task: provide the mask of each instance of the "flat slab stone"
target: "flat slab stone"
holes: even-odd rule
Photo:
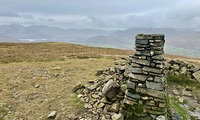
[[[152,58],[158,60],[164,60],[164,55],[155,55],[157,56],[153,56]]]
[[[127,96],[134,99],[140,99],[140,95],[138,94],[133,94],[129,92],[126,92],[126,96]]]
[[[150,51],[137,51],[136,50],[135,55],[140,56],[151,56],[151,55]]]
[[[131,68],[131,72],[134,73],[142,73],[142,68]]]
[[[156,73],[160,74],[163,73],[163,69],[159,69],[150,67],[145,67],[147,66],[143,67],[143,70],[147,72]]]
[[[162,90],[164,89],[164,87],[162,83],[158,83],[146,81],[146,87],[151,89]]]
[[[147,80],[148,76],[139,74],[134,74],[130,73],[129,76],[130,77],[137,80],[142,81],[143,81]]]
[[[137,89],[136,87],[136,92],[143,93],[141,94],[146,94],[150,96],[159,98],[164,99],[166,95],[167,94],[163,91],[160,91],[152,89],[140,88],[139,86]]]
[[[154,79],[154,82],[158,82],[161,83],[165,82],[166,78],[165,76],[160,77],[156,76]]]
[[[136,44],[144,44],[145,45],[147,44],[150,42],[148,40],[144,40],[145,38],[144,36],[138,36],[136,37],[137,40],[136,40],[136,42],[135,42]],[[140,39],[137,39],[137,38],[140,38]],[[142,38],[142,39],[141,38]]]
[[[146,60],[138,59],[133,58],[132,60],[133,62],[138,64],[143,65],[149,66],[150,65],[150,61]]]

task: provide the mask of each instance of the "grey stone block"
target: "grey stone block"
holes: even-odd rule
[[[140,36],[136,37],[139,38],[144,38],[142,39],[137,39],[135,43],[138,44],[147,45],[149,43],[148,40],[142,40],[146,38],[142,36]]]
[[[163,73],[163,69],[159,69],[150,67],[145,67],[147,66],[143,67],[143,70],[149,72],[156,73],[160,74]]]
[[[162,90],[164,89],[164,87],[162,83],[158,83],[146,81],[146,87],[151,89]]]
[[[138,64],[143,65],[149,66],[150,65],[150,61],[146,60],[138,59],[133,58],[132,60],[133,62]]]

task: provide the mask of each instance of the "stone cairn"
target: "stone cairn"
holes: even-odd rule
[[[74,87],[72,91],[78,94],[78,97],[85,103],[84,107],[86,112],[76,118],[74,115],[69,115],[68,118],[70,120],[78,119],[83,120],[138,120],[142,119],[147,120],[179,120],[171,116],[167,119],[165,115],[167,107],[165,103],[166,91],[166,82],[164,72],[165,67],[165,74],[168,75],[186,75],[192,80],[200,82],[200,69],[196,66],[190,63],[184,61],[178,60],[169,60],[164,64],[163,48],[164,42],[164,35],[156,34],[147,35],[143,34],[136,35],[136,52],[132,55],[126,58],[122,58],[115,61],[114,66],[109,68],[105,70],[98,70],[96,74],[99,78],[95,80],[89,80],[89,84],[86,85],[80,84]]]
[[[164,52],[163,48],[165,40],[164,39],[164,35],[162,34],[138,34],[136,37],[136,43],[135,41],[136,50],[135,54],[131,57],[132,59],[131,67],[129,68],[131,72],[129,75],[129,78],[127,82],[127,89],[125,93],[124,103],[123,110],[124,116],[125,114],[127,118],[140,120],[145,119],[151,120],[152,119],[161,118],[165,119],[166,117],[166,99],[166,77],[164,73]]]

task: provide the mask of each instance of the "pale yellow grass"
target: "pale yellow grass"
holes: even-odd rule
[[[98,59],[93,58],[89,59],[65,59],[64,61],[44,62],[25,62],[5,64],[0,64],[0,97],[1,95],[0,103],[5,103],[5,106],[10,109],[10,113],[3,118],[8,119],[21,118],[30,120],[37,119],[42,119],[40,120],[46,119],[47,116],[51,111],[56,110],[59,116],[64,120],[65,116],[71,113],[75,114],[79,114],[82,110],[81,108],[83,105],[71,91],[74,86],[80,84],[86,84],[88,80],[92,80],[96,78],[95,74],[97,69],[103,68],[107,68],[113,65],[113,59],[108,59],[104,58]]]

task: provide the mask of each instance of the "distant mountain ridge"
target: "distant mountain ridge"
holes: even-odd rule
[[[0,42],[64,42],[73,43],[91,46],[104,47],[116,48],[129,49],[134,49],[134,45],[135,37],[138,34],[144,33],[148,34],[153,33],[161,33],[165,34],[165,51],[166,53],[175,54],[194,57],[199,57],[200,59],[200,32],[194,30],[186,29],[161,28],[130,28],[125,30],[121,30],[113,31],[113,32],[95,29],[64,29],[56,27],[51,27],[43,25],[35,25],[27,27],[22,26],[22,25],[15,24],[12,24],[8,25],[1,25],[0,28]]]
[[[55,27],[51,27],[43,25],[35,25],[27,27],[22,26],[22,25],[15,24],[12,24],[8,25],[1,25],[0,28],[0,36],[3,37],[12,37],[18,39],[46,39],[49,41],[68,41],[72,39],[85,39],[98,35],[107,35],[108,33],[106,31],[94,29],[70,29],[66,30],[61,28]],[[1,42],[1,38],[0,40]]]

